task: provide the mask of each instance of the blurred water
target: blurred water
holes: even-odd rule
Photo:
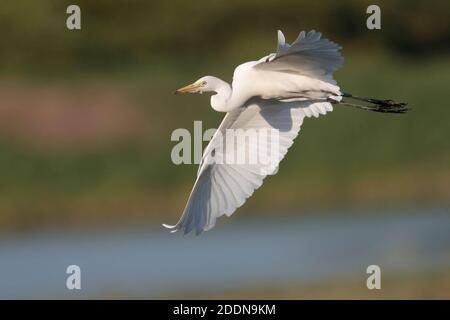
[[[366,278],[366,267],[374,263],[380,266],[383,274],[397,272],[412,272],[427,268],[431,269],[450,265],[450,212],[446,208],[397,211],[374,211],[356,215],[340,213],[327,216],[322,214],[317,218],[301,218],[289,217],[273,220],[244,220],[234,216],[232,223],[220,224],[214,229],[198,237],[167,233],[162,227],[137,228],[133,230],[99,230],[80,233],[60,233],[24,235],[0,239],[0,298],[74,298],[98,296],[104,293],[144,293],[148,296],[156,296],[160,293],[175,290],[190,292],[197,290],[217,290],[263,284],[279,284],[345,276]],[[82,274],[82,290],[68,291],[65,286],[67,266],[73,264],[80,265]]]

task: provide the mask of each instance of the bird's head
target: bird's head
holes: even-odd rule
[[[210,76],[204,76],[193,83],[176,90],[174,94],[185,93],[196,93],[211,92],[216,91],[217,85],[217,78]]]

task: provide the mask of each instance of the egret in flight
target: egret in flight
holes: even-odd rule
[[[205,150],[198,171],[196,180],[181,218],[175,225],[163,225],[173,231],[182,230],[185,234],[195,230],[197,235],[214,227],[217,218],[225,214],[229,216],[246,201],[261,184],[266,176],[274,173],[298,134],[304,118],[317,117],[333,110],[333,105],[344,105],[377,112],[403,113],[408,110],[405,103],[397,103],[393,101],[361,97],[342,92],[333,77],[333,73],[341,67],[343,59],[340,53],[341,47],[333,42],[321,37],[321,33],[313,30],[307,33],[303,30],[292,44],[286,43],[282,32],[278,30],[278,44],[276,52],[257,60],[241,64],[234,71],[232,85],[216,77],[206,75],[191,84],[177,90],[176,93],[194,93],[213,92],[210,102],[214,110],[226,113],[224,118]],[[218,145],[227,146],[222,151],[226,156],[232,152],[256,153],[260,155],[267,151],[270,141],[260,143],[256,146],[251,144],[236,144],[228,146],[225,133],[231,129],[275,129],[278,133],[277,155],[274,162],[266,163],[227,163],[210,161],[214,156]]]

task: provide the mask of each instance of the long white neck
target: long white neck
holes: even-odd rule
[[[232,95],[232,89],[230,85],[226,82],[220,79],[216,78],[215,80],[214,89],[213,89],[216,94],[212,95],[211,98],[211,105],[214,110],[221,112],[226,112],[230,111],[227,105]]]
[[[231,111],[240,107],[248,100],[248,94],[243,94],[242,90],[236,90],[233,88],[226,82],[216,77],[209,76],[208,82],[209,86],[209,90],[217,93],[211,96],[211,105],[214,110],[221,112],[227,112]]]

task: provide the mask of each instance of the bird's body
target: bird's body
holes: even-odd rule
[[[186,233],[195,230],[197,234],[214,226],[217,218],[223,214],[230,215],[260,186],[267,175],[273,174],[297,135],[305,117],[317,117],[333,110],[333,104],[351,105],[342,101],[343,97],[354,97],[348,94],[343,94],[333,78],[333,73],[344,63],[338,45],[326,39],[321,38],[321,34],[315,31],[301,32],[298,38],[290,45],[285,43],[284,35],[279,30],[277,52],[266,56],[256,61],[247,62],[240,65],[235,69],[231,86],[223,80],[210,76],[203,77],[194,83],[176,91],[181,93],[208,92],[216,92],[211,97],[211,105],[214,110],[226,113],[224,119],[204,152],[195,183],[182,216],[175,226],[164,225],[174,231],[181,229]],[[360,108],[383,112],[405,112],[404,104],[397,104],[389,100],[380,100],[355,97],[358,99],[376,104],[372,106],[353,105]],[[238,143],[232,143],[234,138],[226,134],[234,129],[244,135],[248,132],[276,132],[268,139],[261,139],[254,143],[245,143],[245,139]],[[227,160],[236,154],[247,155],[246,161],[239,163]],[[259,160],[251,162],[248,158],[253,155]]]

